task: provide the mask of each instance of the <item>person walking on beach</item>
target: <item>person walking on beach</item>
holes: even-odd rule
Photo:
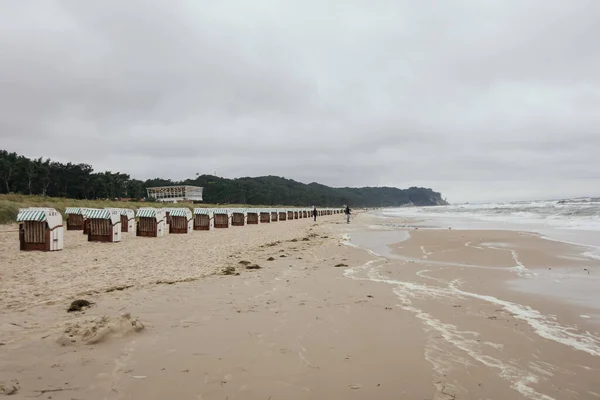
[[[317,211],[316,206],[313,206],[313,210],[312,212],[315,223],[316,221],[317,215]]]
[[[350,221],[350,216],[351,210],[348,205],[347,205],[345,209],[345,211],[347,222],[348,224]]]

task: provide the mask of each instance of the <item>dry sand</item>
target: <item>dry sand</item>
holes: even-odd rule
[[[550,298],[510,289],[508,282],[548,268],[587,268],[598,274],[598,266],[577,257],[578,249],[517,232],[396,229],[415,221],[387,221],[360,214],[348,226],[341,215],[321,218],[316,224],[307,219],[149,239],[126,235],[120,244],[87,243],[80,232],[67,232],[65,250],[54,253],[19,252],[16,234],[0,233],[0,394],[13,393],[10,398],[95,399],[464,399],[600,399],[600,335],[595,320],[579,318],[582,308]],[[393,238],[410,235],[409,239],[387,249],[385,257],[354,247],[366,230]],[[70,301],[81,298],[94,303],[82,312],[66,313]],[[228,267],[240,275],[220,275]],[[262,268],[248,270],[241,260]]]
[[[162,238],[137,237],[132,233],[124,234],[124,241],[117,243],[88,242],[82,231],[65,231],[65,250],[51,253],[19,251],[17,225],[5,229],[6,233],[0,233],[0,253],[2,257],[2,284],[0,288],[0,309],[24,311],[35,305],[51,305],[86,294],[95,294],[130,286],[139,287],[161,283],[198,279],[217,272],[231,264],[230,259],[238,255],[252,253],[262,245],[278,241],[301,239],[312,223],[312,218],[281,222],[194,232],[188,235],[172,234]]]

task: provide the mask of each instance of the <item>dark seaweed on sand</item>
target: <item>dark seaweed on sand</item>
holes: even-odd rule
[[[85,307],[90,307],[93,303],[90,302],[86,300],[76,300],[71,303],[71,304],[67,312],[74,312],[81,311]]]
[[[234,267],[225,267],[221,272],[222,275],[235,275],[237,276],[241,274],[237,273]]]

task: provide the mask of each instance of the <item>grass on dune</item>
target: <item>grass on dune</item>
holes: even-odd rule
[[[54,208],[64,216],[64,212],[67,207],[78,207],[101,208],[111,207],[118,208],[130,208],[135,209],[141,207],[186,207],[191,209],[196,208],[226,207],[230,208],[245,207],[261,207],[259,206],[236,205],[230,204],[226,205],[180,203],[176,204],[149,202],[128,202],[104,200],[83,200],[63,198],[59,198],[13,194],[7,195],[0,195],[0,224],[6,224],[15,223],[19,208],[32,207],[49,207]]]

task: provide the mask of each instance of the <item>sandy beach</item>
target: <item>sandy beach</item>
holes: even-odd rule
[[[382,218],[363,212],[346,225],[343,215],[257,225],[151,239],[126,235],[122,243],[88,243],[81,232],[66,232],[64,251],[52,253],[20,252],[14,225],[0,228],[0,392],[13,398],[74,399],[494,399],[600,399],[600,313],[596,306],[550,288],[546,281],[583,282],[581,291],[592,290],[600,273],[600,262],[583,258],[579,247],[548,240],[527,232],[484,230],[427,229],[417,220]],[[94,303],[80,312],[66,312],[71,302],[80,298]],[[534,282],[543,282],[542,290],[535,290]]]

